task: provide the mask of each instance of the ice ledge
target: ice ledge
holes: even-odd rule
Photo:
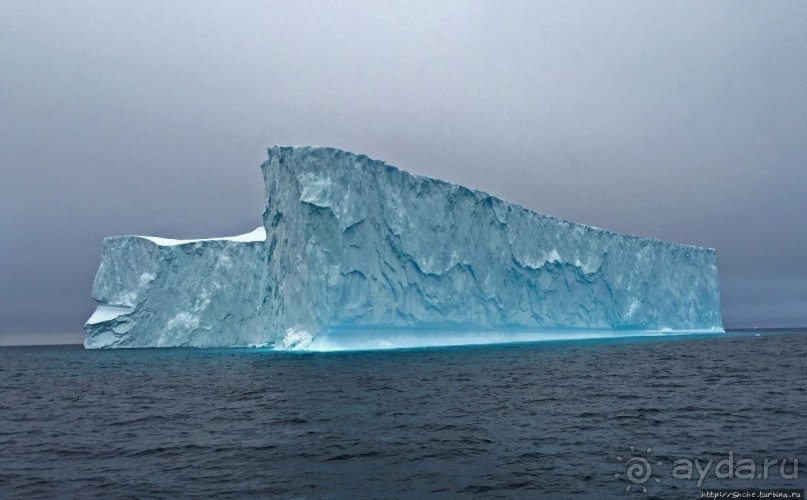
[[[88,325],[92,325],[112,320],[125,315],[129,314],[134,311],[134,307],[122,306],[116,306],[103,304],[99,304],[94,312],[85,324]]]
[[[566,330],[562,329],[530,330],[488,330],[432,329],[366,328],[330,330],[314,337],[306,331],[288,330],[282,339],[274,343],[254,344],[244,346],[234,345],[230,347],[262,348],[279,351],[328,352],[448,347],[468,345],[478,345],[608,339],[679,336],[726,333],[722,327],[712,327],[697,329],[675,329],[665,328],[653,330]]]

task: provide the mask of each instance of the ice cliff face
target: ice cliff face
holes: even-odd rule
[[[265,230],[260,228],[252,233],[235,238],[185,241],[133,236],[105,238],[100,266],[93,285],[93,298],[100,304],[85,326],[85,347],[153,347],[189,345],[207,347],[256,343],[265,337],[262,309],[266,280]]]
[[[230,239],[181,242],[133,236],[107,238],[92,293],[100,307],[85,326],[87,347],[274,345],[281,348],[305,347],[333,332],[370,331],[381,337],[395,330],[608,330],[722,330],[714,250],[619,234],[542,215],[475,190],[408,173],[368,157],[328,148],[274,147],[262,167],[266,187],[265,230]]]

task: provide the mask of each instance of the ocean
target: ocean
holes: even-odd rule
[[[155,349],[88,351],[79,346],[0,347],[0,498],[171,498],[182,497],[409,498],[470,496],[488,498],[699,498],[703,488],[807,488],[807,390],[807,333],[794,331],[545,342],[499,345],[330,353],[279,352],[263,349]]]

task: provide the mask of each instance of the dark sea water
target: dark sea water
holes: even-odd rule
[[[730,459],[755,463],[755,475],[763,471],[763,460],[789,460],[783,478],[778,465],[769,468],[769,478],[716,479],[713,467],[704,476],[703,487],[749,488],[806,487],[807,471],[807,333],[764,333],[537,343],[529,344],[339,353],[284,353],[254,349],[168,349],[85,351],[80,346],[0,348],[0,498],[251,497],[362,498],[480,496],[494,498],[700,498],[697,469],[690,479],[672,476],[674,461],[699,458],[701,465]],[[625,477],[631,464],[653,470],[632,470],[634,482]],[[799,458],[798,477],[793,477],[793,458]]]

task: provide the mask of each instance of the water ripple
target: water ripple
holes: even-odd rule
[[[729,452],[752,459],[798,457],[807,464],[807,448],[802,431],[807,406],[807,335],[780,335],[621,340],[325,354],[280,353],[257,350],[169,350],[85,351],[76,347],[3,348],[0,358],[0,498],[99,497],[110,498],[241,497],[370,498],[480,496],[485,497],[626,498],[625,468],[620,460],[652,447],[652,460],[667,464],[685,457],[720,460]],[[662,467],[660,484],[653,483],[647,498],[693,498],[700,492],[695,483],[674,479]],[[789,482],[779,479],[752,486],[804,486],[804,479]],[[715,481],[709,487],[746,487],[750,485]]]

